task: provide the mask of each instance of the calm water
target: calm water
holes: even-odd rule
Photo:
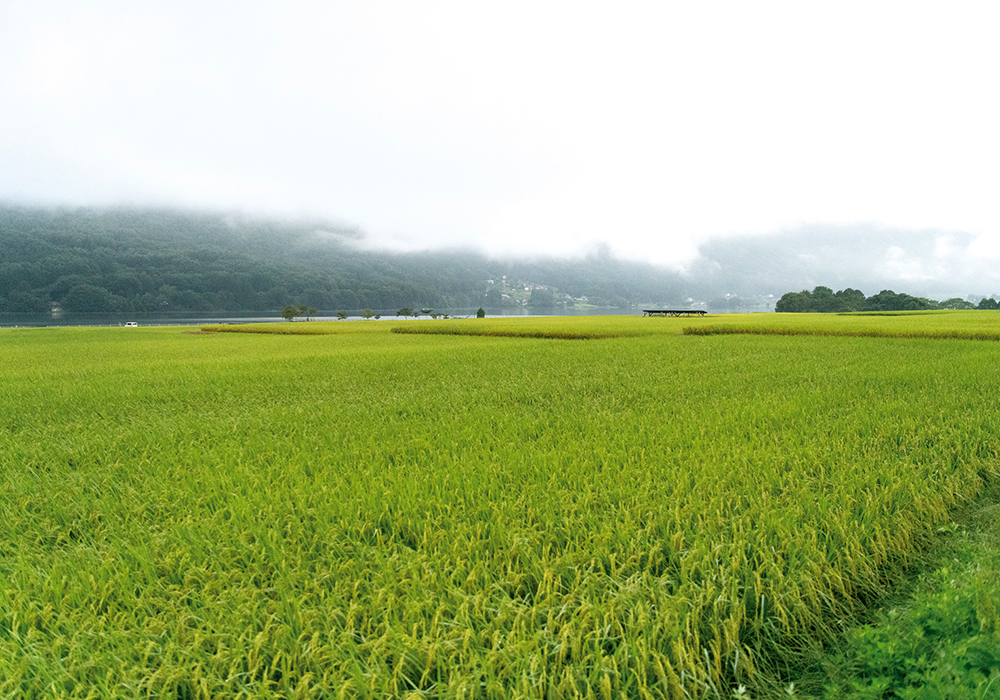
[[[55,316],[48,314],[30,314],[0,313],[0,327],[96,326],[123,326],[128,322],[137,322],[140,326],[161,325],[200,325],[220,323],[286,322],[278,314],[268,315],[259,312],[209,315],[195,312],[186,313],[152,314],[133,313],[93,314],[82,313],[74,314],[65,313]],[[490,313],[487,317],[570,315],[642,315],[641,310],[623,310],[601,309],[597,310],[574,310],[560,311],[549,314],[531,314],[514,310],[503,313]],[[474,317],[476,309],[458,309],[442,312],[450,314],[454,318]],[[381,320],[405,320],[395,315],[395,310],[381,312]],[[311,318],[318,321],[335,321],[337,317],[325,312]],[[709,313],[730,313],[730,310],[717,310],[708,309]],[[347,320],[361,320],[361,315],[350,315]],[[429,319],[427,315],[420,319]]]

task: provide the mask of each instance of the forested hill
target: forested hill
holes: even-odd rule
[[[656,267],[599,256],[582,259],[500,260],[469,252],[392,253],[358,248],[355,234],[323,224],[258,220],[229,215],[165,210],[105,209],[48,209],[0,206],[0,312],[46,312],[56,306],[67,312],[255,311],[276,312],[288,304],[305,305],[323,310],[394,309],[400,307],[448,309],[485,307],[492,310],[528,305],[540,309],[585,303],[608,307],[623,307],[646,302],[679,303],[692,293],[681,276]]]
[[[963,310],[975,309],[994,310],[1000,308],[997,298],[982,296],[977,305],[968,300],[955,298],[938,301],[922,297],[916,297],[903,293],[897,293],[891,290],[883,290],[877,294],[867,297],[859,290],[849,288],[835,292],[830,287],[818,286],[813,291],[790,292],[783,295],[776,304],[776,312],[837,313],[936,310],[940,309]]]

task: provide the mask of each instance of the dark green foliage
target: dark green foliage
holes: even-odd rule
[[[637,304],[640,299],[681,299],[690,293],[680,278],[657,267],[596,256],[580,260],[496,260],[471,252],[396,253],[364,250],[354,245],[357,234],[319,222],[266,221],[219,214],[157,210],[37,209],[0,205],[0,312],[48,312],[53,303],[67,310],[147,312],[180,311],[277,311],[290,303],[320,309],[457,308],[521,308],[521,301],[501,292],[495,279],[522,290],[526,284],[541,283],[564,294],[587,297],[598,306]]]
[[[30,290],[27,291],[19,289],[11,292],[8,299],[4,302],[3,297],[0,297],[0,309],[17,313],[43,313],[49,310],[49,303],[45,297]]]
[[[1000,638],[993,634],[981,634],[980,630],[987,621],[977,614],[976,590],[954,590],[954,582],[941,581],[942,591],[921,596],[905,621],[890,616],[883,625],[876,627],[863,626],[851,634],[850,644],[859,666],[846,694],[843,688],[831,686],[827,692],[830,699],[851,697],[860,699],[896,697],[930,700],[946,698],[988,698],[987,687],[1000,677]]]
[[[824,286],[817,286],[812,293],[812,304],[816,311],[823,312],[829,312],[840,311],[841,309],[837,299],[832,289]]]
[[[919,298],[900,293],[896,293],[891,290],[883,290],[877,294],[867,298],[863,311],[901,311],[924,310],[938,308],[937,303],[927,299]]]
[[[938,307],[942,309],[961,310],[968,310],[977,308],[977,306],[969,301],[958,298],[952,298],[939,302]]]
[[[887,698],[905,698],[913,700],[935,700],[997,697],[1000,687],[1000,532],[997,519],[997,495],[995,487],[968,523],[941,529],[954,538],[946,546],[942,564],[933,572],[921,575],[905,603],[880,613],[874,624],[859,627],[849,634],[845,648],[825,662],[829,673],[824,695],[825,700],[863,700]]]
[[[861,291],[849,288],[834,293],[829,287],[819,286],[812,291],[790,292],[783,295],[776,305],[775,310],[782,313],[843,313],[869,311],[912,311],[941,309],[964,310],[979,308],[997,308],[997,302],[990,299],[984,299],[978,307],[967,301],[958,298],[954,298],[941,302],[886,290],[867,298]],[[992,300],[993,306],[988,305]]]
[[[66,311],[77,312],[110,312],[122,310],[124,299],[114,296],[106,289],[90,284],[85,283],[74,286],[62,299],[62,306]]]
[[[531,292],[528,302],[528,307],[532,309],[543,310],[550,310],[556,308],[556,301],[554,293],[549,289],[536,287]]]
[[[302,316],[312,307],[384,307],[415,299],[450,305],[470,304],[480,296],[478,278],[460,276],[451,284],[440,285],[439,262],[426,256],[379,255],[353,248],[349,231],[329,232],[329,227],[319,223],[268,222],[220,215],[159,211],[104,210],[46,210],[0,207],[0,301],[4,311],[47,311],[51,301],[70,311],[251,311],[283,308],[291,300]]]
[[[783,295],[776,305],[776,311],[783,313],[795,313],[808,312],[812,310],[812,297],[810,291],[804,290],[801,292],[790,292]]]
[[[505,301],[502,293],[500,289],[494,286],[488,289],[484,298],[485,305],[492,309],[502,309],[505,305]]]
[[[837,305],[840,311],[850,312],[863,310],[866,300],[864,293],[856,289],[848,288],[843,290],[836,292],[835,296],[837,299]]]

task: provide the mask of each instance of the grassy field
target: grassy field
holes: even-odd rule
[[[405,334],[460,335],[554,339],[599,339],[681,334],[700,335],[742,334],[755,335],[815,335],[819,336],[993,340],[1000,340],[1000,315],[975,311],[919,311],[905,312],[826,314],[728,314],[699,317],[671,317],[639,318],[632,316],[524,317],[480,319],[428,320],[381,323],[376,322],[354,323],[337,322],[291,323],[268,323],[204,326],[206,330],[217,332],[299,334],[326,334],[392,332]]]
[[[815,687],[822,687],[823,700],[871,700],[877,698],[905,698],[909,700],[975,699],[989,700],[1000,696],[1000,617],[997,610],[1000,603],[1000,490],[995,484],[953,522],[941,528],[941,538],[928,558],[932,565],[924,565],[900,587],[906,595],[890,598],[890,604],[876,610],[871,622],[850,630],[844,642],[822,657]]]
[[[796,678],[804,651],[837,638],[860,611],[892,587],[964,504],[976,498],[1000,474],[1000,379],[997,343],[916,335],[1000,332],[1000,313],[946,313],[897,316],[752,315],[683,319],[637,317],[271,324],[273,333],[212,333],[180,328],[3,330],[0,338],[0,698],[260,697],[635,698],[729,697],[742,684],[763,695]],[[682,334],[685,327],[884,329],[891,337]]]

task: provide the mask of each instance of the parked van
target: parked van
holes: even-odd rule
[[[129,322],[125,323],[125,327],[138,327],[138,323],[133,321],[134,322]]]

